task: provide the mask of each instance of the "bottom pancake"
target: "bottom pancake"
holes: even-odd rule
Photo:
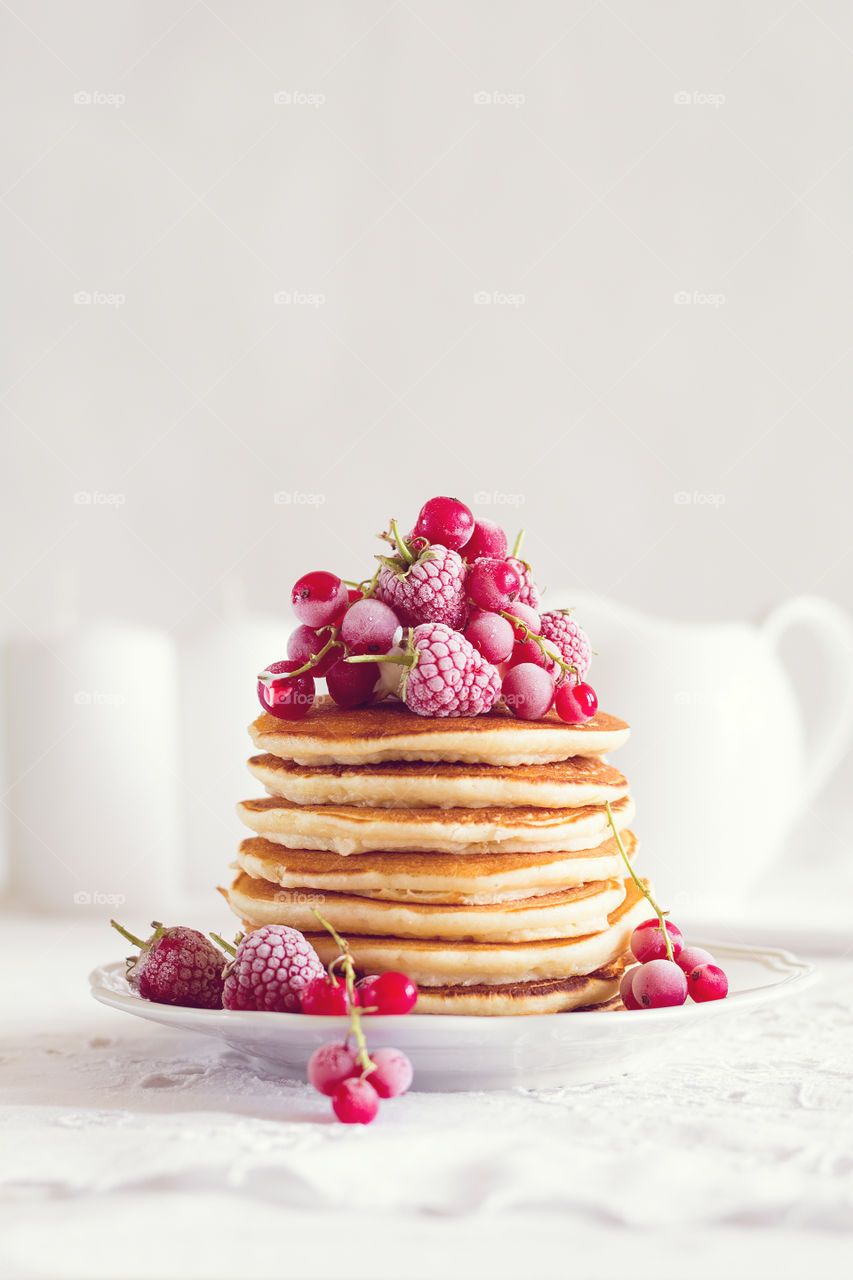
[[[622,1007],[618,994],[620,980],[626,968],[635,962],[629,951],[615,961],[590,974],[555,979],[506,984],[478,984],[420,988],[415,1012],[423,1014],[469,1016],[519,1016]]]

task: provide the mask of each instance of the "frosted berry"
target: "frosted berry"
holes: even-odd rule
[[[468,580],[468,595],[473,604],[481,609],[498,611],[509,608],[511,603],[518,595],[521,583],[517,573],[505,560],[488,557],[484,557],[475,561],[471,568]]]
[[[333,1111],[339,1121],[348,1124],[369,1124],[375,1119],[379,1108],[379,1096],[367,1078],[352,1078],[346,1080],[337,1088],[332,1097]]]
[[[315,693],[314,680],[309,671],[289,679],[287,673],[298,669],[301,664],[291,659],[272,663],[258,678],[257,691],[259,701],[263,709],[279,719],[294,720],[304,718],[313,704]]]
[[[463,626],[468,614],[466,587],[467,569],[458,552],[439,544],[428,546],[410,565],[401,557],[385,558],[380,569],[376,586],[376,597],[390,606],[403,626],[407,627],[432,622],[442,623],[454,629]]]
[[[357,1062],[355,1053],[345,1044],[334,1042],[326,1044],[315,1050],[308,1062],[307,1075],[309,1083],[319,1092],[327,1096],[332,1096],[343,1081],[359,1074],[361,1070]]]
[[[579,674],[578,679],[583,680],[590,667],[592,652],[590,642],[585,632],[569,615],[559,610],[542,614],[540,633],[544,638],[552,643],[565,663],[577,666]],[[558,676],[559,672],[556,664],[552,664],[552,673]],[[574,680],[575,676],[570,676],[569,680]]]
[[[639,970],[637,966],[633,966],[625,971],[620,982],[620,989],[619,993],[626,1010],[636,1010],[642,1008],[639,1002],[634,995],[633,990],[633,981],[634,977]]]
[[[110,921],[114,928],[139,949],[139,953],[127,961],[127,980],[142,998],[157,1003],[195,1008],[218,1009],[222,1007],[224,959],[222,952],[200,932],[183,926],[165,927],[157,921],[152,926],[154,931],[149,939],[142,941],[114,921]]]
[[[683,1005],[687,996],[687,978],[675,962],[664,959],[654,959],[640,965],[635,974],[632,984],[632,994],[642,1008],[657,1008]]]
[[[514,637],[519,642],[523,642],[528,632],[538,635],[542,626],[540,616],[536,610],[517,599],[507,607],[506,612],[519,620],[519,624],[512,624]]]
[[[462,634],[439,622],[415,627],[413,637],[414,663],[405,680],[404,698],[407,706],[418,714],[429,716],[456,716],[479,715],[491,710],[500,695],[500,678],[496,668],[485,659]]]
[[[515,643],[507,665],[511,668],[525,663],[529,663],[544,668],[548,660],[543,653],[541,648],[532,638],[524,641]]]
[[[631,952],[638,961],[642,963],[666,957],[666,944],[659,920],[655,917],[644,921],[633,930],[629,944]],[[683,936],[677,925],[667,919],[665,922],[671,945],[674,959],[677,959],[683,948]]]
[[[350,708],[362,705],[372,701],[380,681],[380,667],[375,663],[354,664],[342,660],[332,666],[326,676],[328,692],[336,704],[344,708]]]
[[[506,561],[518,574],[521,585],[516,603],[524,604],[534,610],[538,609],[540,598],[538,590],[532,576],[532,571],[529,564],[515,556],[509,556]]]
[[[469,508],[457,499],[446,497],[436,497],[426,501],[419,514],[413,532],[413,538],[424,538],[427,544],[437,543],[451,549],[457,550],[469,540],[474,530],[474,518]]]
[[[693,946],[684,948],[675,956],[675,946],[673,949],[676,960],[680,968],[689,975],[694,970],[702,965],[713,963],[713,956],[703,948]]]
[[[728,982],[726,974],[720,967],[712,963],[706,963],[696,967],[687,976],[687,991],[694,1001],[701,1002],[713,1001],[725,998],[728,993]]]
[[[300,932],[285,925],[263,925],[245,936],[238,945],[236,955],[227,970],[222,1004],[228,1009],[285,1012],[299,1012],[302,995],[310,984],[325,972],[314,948]]]
[[[482,556],[496,557],[502,559],[506,559],[508,547],[506,535],[502,529],[494,522],[487,519],[482,519],[475,522],[474,529],[470,539],[462,548],[462,556],[470,563]]]
[[[288,638],[287,647],[288,658],[299,666],[303,666],[324,649],[330,637],[328,632],[321,633],[303,624],[298,627]],[[335,642],[320,660],[312,665],[310,671],[305,673],[315,679],[324,677],[333,664],[345,655],[341,644]]]
[[[314,571],[303,576],[295,583],[291,593],[291,601],[294,612],[300,622],[317,629],[334,621],[346,605],[348,600],[348,591],[341,579],[327,571]]]
[[[381,1048],[371,1053],[371,1060],[376,1068],[366,1078],[379,1097],[385,1099],[399,1096],[405,1093],[411,1085],[413,1077],[413,1066],[404,1052],[391,1048]]]
[[[340,637],[351,654],[384,654],[390,650],[400,626],[397,616],[391,608],[380,599],[366,598],[357,601],[349,607],[343,618],[340,628]]]
[[[388,971],[367,981],[358,984],[359,1003],[365,1013],[380,1015],[403,1015],[409,1013],[415,1006],[418,996],[417,986],[406,974],[394,971]]]
[[[559,717],[565,722],[573,724],[583,724],[593,718],[597,710],[598,704],[597,694],[586,681],[575,684],[570,683],[571,677],[567,677],[558,685],[555,700],[555,708]]]
[[[464,633],[467,640],[490,662],[494,664],[504,662],[510,657],[513,647],[513,626],[498,614],[491,612],[482,612],[477,614],[469,621]]]
[[[555,685],[552,676],[543,668],[532,663],[524,663],[512,667],[504,676],[502,687],[503,702],[520,718],[526,720],[541,719],[547,714],[553,704],[555,693]]]
[[[300,1005],[302,1013],[318,1016],[342,1016],[349,1013],[350,1007],[345,980],[335,977],[331,977],[322,970],[320,975],[312,975],[312,980],[301,990]],[[355,993],[356,1001],[360,1003],[358,993]]]

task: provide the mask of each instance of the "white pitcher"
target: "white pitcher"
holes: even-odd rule
[[[563,592],[559,595],[575,606],[574,616],[589,633],[595,654],[589,678],[598,693],[601,708],[631,723],[631,741],[610,761],[627,775],[637,804],[636,830],[640,838],[641,869],[653,878],[666,905],[688,917],[707,919],[741,907],[773,860],[794,820],[817,798],[853,737],[853,624],[845,612],[827,599],[803,596],[782,604],[759,626],[737,623],[702,624],[650,618],[605,598]],[[811,742],[806,735],[798,688],[779,657],[780,642],[790,630],[807,627],[826,680],[828,709]],[[801,684],[810,690],[807,670]]]

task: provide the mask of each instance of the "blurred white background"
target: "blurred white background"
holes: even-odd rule
[[[455,492],[482,514],[528,530],[525,552],[557,605],[592,592],[668,619],[754,621],[785,598],[807,591],[853,607],[850,411],[853,10],[839,0],[733,3],[430,3],[42,2],[3,4],[4,441],[2,624],[6,655],[5,798],[11,884],[28,905],[70,906],[73,893],[125,896],[128,912],[187,878],[198,888],[219,878],[240,833],[231,806],[240,795],[256,667],[284,654],[290,584],[303,570],[324,566],[354,578],[369,574],[375,534],[390,514],[407,521],[430,494]],[[831,835],[836,860],[846,853],[850,757],[816,818],[793,839],[819,870]],[[809,713],[838,695],[806,642],[790,652]],[[655,752],[654,717],[635,725],[634,753]],[[815,901],[839,880],[833,861]]]

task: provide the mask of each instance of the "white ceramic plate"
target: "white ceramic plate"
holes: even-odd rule
[[[415,1064],[415,1089],[448,1091],[533,1087],[592,1082],[620,1074],[642,1057],[656,1053],[669,1036],[804,990],[817,978],[814,968],[785,951],[741,945],[702,942],[727,972],[731,990],[724,1001],[655,1010],[584,1012],[513,1017],[389,1016],[368,1018],[370,1046],[392,1045],[405,1051]],[[99,966],[90,976],[91,994],[103,1004],[164,1025],[216,1036],[251,1059],[253,1068],[272,1078],[304,1079],[307,1060],[316,1047],[343,1034],[345,1019],[280,1013],[195,1010],[152,1003],[133,993],[124,978],[124,961]]]

